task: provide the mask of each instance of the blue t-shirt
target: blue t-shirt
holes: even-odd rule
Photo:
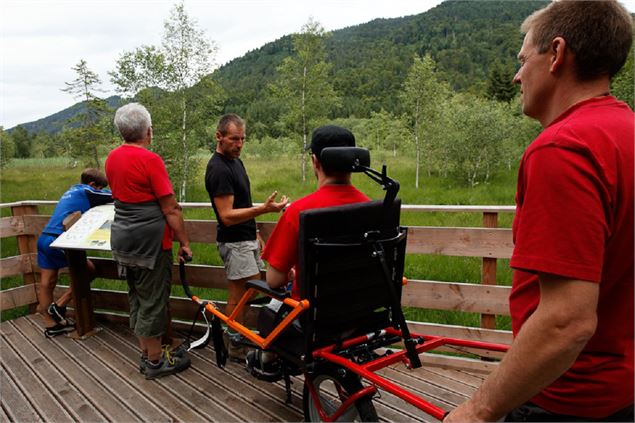
[[[99,190],[89,185],[83,184],[74,185],[62,195],[48,223],[42,233],[58,236],[64,232],[63,221],[68,215],[76,211],[85,212],[90,208],[112,202],[112,195],[110,189]]]

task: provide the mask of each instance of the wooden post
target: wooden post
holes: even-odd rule
[[[497,283],[496,277],[497,265],[497,258],[482,257],[481,285],[496,285]],[[490,228],[496,228],[498,223],[498,213],[494,212],[483,212],[483,227]],[[481,327],[488,329],[496,329],[496,316],[493,314],[481,314]]]
[[[69,271],[75,311],[76,329],[76,337],[82,337],[91,335],[95,327],[95,320],[90,286],[91,276],[87,264],[87,256],[85,251],[81,250],[65,250],[66,255],[69,266]]]
[[[76,331],[71,334],[72,337],[81,338],[89,336],[96,333],[94,312],[90,284],[92,278],[87,263],[87,256],[85,250],[76,250],[66,249],[65,252],[69,267],[70,283],[73,294],[73,298],[75,311]],[[65,218],[63,224],[66,231],[81,217],[81,213],[78,211],[71,214]]]
[[[18,250],[21,255],[29,255],[37,253],[37,237],[33,234],[18,235],[17,238]],[[33,205],[21,205],[19,206],[15,206],[11,208],[13,216],[38,215],[38,207]],[[34,262],[30,259],[30,272],[23,273],[23,285],[31,284],[35,290],[35,284],[38,279],[35,270]],[[29,313],[35,313],[36,311],[37,304],[31,304],[29,307]]]

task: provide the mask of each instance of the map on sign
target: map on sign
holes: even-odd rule
[[[68,249],[97,250],[110,251],[110,230],[112,222],[114,218],[114,204],[109,204],[92,208],[85,212],[77,222],[72,227],[57,238],[50,247]]]

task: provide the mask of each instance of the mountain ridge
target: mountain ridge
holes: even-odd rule
[[[333,65],[333,84],[342,97],[342,107],[334,117],[367,117],[372,112],[382,109],[398,111],[400,106],[397,93],[401,88],[415,54],[430,54],[437,63],[440,75],[457,91],[470,91],[483,94],[490,66],[497,61],[508,67],[515,67],[515,56],[522,43],[522,36],[518,29],[523,19],[533,11],[547,4],[547,0],[525,0],[521,1],[493,0],[475,3],[469,0],[448,0],[423,13],[396,18],[377,18],[368,22],[331,31],[326,46],[328,59]],[[285,57],[293,53],[292,34],[287,34],[228,62],[214,71],[211,76],[229,93],[223,109],[249,117],[258,116],[258,111],[267,109],[265,94],[268,84],[274,80],[277,68]],[[20,124],[31,133],[43,130],[50,133],[58,132],[67,120],[82,110],[81,102],[38,120]],[[107,99],[112,107],[122,99],[118,96],[112,96]]]

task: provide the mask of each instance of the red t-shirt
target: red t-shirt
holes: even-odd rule
[[[300,213],[305,210],[363,202],[371,200],[352,185],[324,185],[315,192],[291,203],[285,210],[280,218],[266,244],[262,257],[266,261],[277,270],[286,273],[298,265],[298,252],[299,218]],[[299,300],[299,290],[295,278],[292,291],[292,297]]]
[[[520,163],[516,201],[517,209],[513,225],[514,250],[510,265],[515,269],[510,302],[513,332],[517,333],[536,308],[540,298],[537,271],[599,283],[598,325],[595,333],[570,369],[531,401],[552,412],[592,418],[603,418],[633,403],[634,267],[634,114],[627,105],[608,96],[584,101],[567,110],[539,135],[527,149]]]
[[[160,198],[174,193],[165,165],[159,155],[144,148],[132,145],[124,144],[110,152],[105,164],[105,171],[114,199],[128,203],[140,203],[152,201],[156,201]],[[173,232],[166,222],[162,243],[162,249],[172,249]]]

